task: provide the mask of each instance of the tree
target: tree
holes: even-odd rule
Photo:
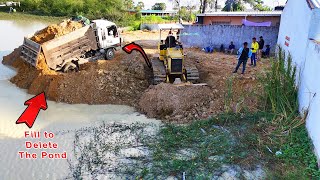
[[[255,4],[253,4],[253,8],[256,10],[263,11],[270,11],[271,9],[269,6],[263,5],[263,1],[261,0],[255,0]]]
[[[201,13],[205,13],[207,10],[209,6],[212,10],[215,6],[216,2],[216,0],[200,0],[200,11]]]
[[[135,9],[138,10],[142,10],[146,7],[145,6],[144,2],[140,1],[139,1],[136,6]]]
[[[133,0],[124,0],[124,5],[127,10],[131,10],[134,9],[134,4]]]
[[[195,15],[192,11],[193,10],[197,7],[195,6],[190,5],[186,6],[183,6],[181,7],[179,12],[182,19],[189,22],[192,21],[194,21],[196,16]]]
[[[152,6],[152,10],[166,10],[166,4],[164,3],[156,3]]]
[[[223,11],[241,11],[245,10],[243,3],[247,3],[250,4],[253,8],[255,10],[263,11],[267,11],[271,10],[271,8],[262,4],[265,3],[261,0],[227,0],[226,3],[225,8],[224,6]]]
[[[224,6],[223,11],[244,11],[245,9],[245,8],[242,1],[240,0],[227,0],[225,4],[225,8]]]

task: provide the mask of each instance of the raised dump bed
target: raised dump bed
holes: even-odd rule
[[[21,57],[27,62],[36,67],[39,56],[42,51],[44,55],[48,66],[48,67],[54,70],[61,70],[66,62],[73,58],[79,58],[89,51],[98,49],[96,38],[94,31],[91,26],[85,26],[70,33],[57,38],[53,39],[42,44],[39,44],[31,40],[30,37],[25,37],[24,42],[22,48]]]

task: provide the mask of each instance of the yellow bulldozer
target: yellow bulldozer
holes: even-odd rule
[[[153,83],[158,84],[163,82],[172,83],[178,78],[180,78],[184,82],[190,81],[188,82],[196,83],[199,79],[199,74],[198,70],[194,64],[186,64],[185,59],[186,56],[184,55],[182,42],[181,44],[180,39],[181,31],[185,28],[180,24],[158,24],[160,31],[160,40],[158,44],[159,55],[152,59],[153,77],[154,75]],[[169,34],[163,40],[161,35],[164,30]]]

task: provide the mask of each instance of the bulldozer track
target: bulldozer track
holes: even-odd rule
[[[188,65],[190,66],[185,66],[187,73],[187,81],[189,81],[193,83],[197,83],[199,80],[199,73],[198,69],[194,66],[192,66]]]
[[[162,61],[161,62],[159,58],[153,58],[151,62],[152,62],[153,76],[153,84],[156,85],[166,81],[166,72],[165,67]]]

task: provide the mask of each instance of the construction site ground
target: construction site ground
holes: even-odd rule
[[[17,75],[11,79],[11,82],[24,89],[31,94],[38,94],[44,91],[48,99],[58,102],[62,102],[72,104],[110,104],[127,105],[132,106],[149,117],[161,119],[166,122],[185,123],[195,120],[201,119],[205,119],[215,114],[227,111],[239,112],[243,110],[255,111],[257,108],[257,96],[252,93],[259,92],[259,88],[257,80],[269,65],[269,59],[263,59],[258,62],[257,67],[252,67],[248,66],[245,75],[237,74],[232,73],[237,63],[236,56],[217,52],[210,54],[205,53],[199,48],[185,48],[186,62],[195,64],[199,70],[200,74],[200,83],[205,83],[207,86],[201,86],[186,84],[176,86],[176,85],[163,83],[155,86],[150,84],[152,77],[152,71],[146,65],[142,56],[138,53],[127,54],[121,50],[116,52],[116,57],[112,60],[101,60],[84,64],[80,66],[80,72],[65,73],[55,72],[46,67],[44,61],[40,61],[38,68],[36,68],[23,61],[20,57],[20,48],[17,48],[13,53],[3,58],[3,63],[17,69]],[[159,39],[159,32],[155,31],[134,31],[132,32],[124,32],[122,35],[126,42],[135,42],[143,47],[150,59],[157,54],[157,43]]]

